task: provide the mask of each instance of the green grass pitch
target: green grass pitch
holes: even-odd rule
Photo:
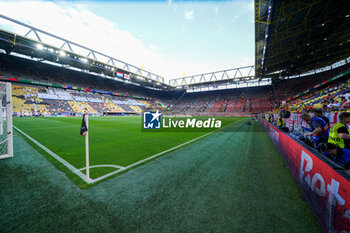
[[[323,232],[307,203],[303,201],[302,193],[263,127],[259,122],[252,121],[252,125],[247,125],[245,120],[239,121],[239,118],[228,118],[227,121],[238,121],[226,128],[170,152],[119,176],[102,182],[87,189],[80,189],[75,183],[84,182],[79,178],[66,171],[49,156],[43,157],[18,131],[14,131],[14,157],[0,161],[0,232],[169,232],[283,232],[314,233]],[[61,155],[71,163],[77,161],[76,167],[84,166],[84,156],[78,159],[70,150],[75,150],[83,154],[83,137],[79,135],[81,118],[14,118],[14,125],[36,138],[52,149],[70,153]],[[166,139],[179,143],[207,132],[183,133],[179,132],[153,135],[140,131],[140,118],[132,117],[91,118],[90,133],[96,135],[99,127],[105,139],[126,140],[133,146],[132,151],[142,152],[146,143],[153,137],[159,137],[165,149],[171,146]],[[126,153],[123,159],[119,158],[122,148],[110,146],[110,152],[118,151],[115,157],[101,153],[96,157],[92,152],[91,159],[93,163],[121,163],[125,161],[133,162],[131,153]],[[107,145],[113,140],[93,139],[99,140]],[[144,141],[139,138],[137,144],[130,143],[138,137],[143,137]],[[93,176],[98,170],[102,174],[101,170],[92,169]],[[73,183],[67,177],[78,180]],[[65,172],[58,171],[52,164]]]
[[[141,117],[137,116],[117,116],[113,117],[89,117],[89,135],[90,157],[90,166],[99,165],[115,165],[125,167],[154,155],[184,143],[213,131],[213,129],[204,131],[160,132],[156,130],[144,132],[141,128],[142,124]],[[13,123],[18,128],[78,169],[85,168],[85,138],[79,134],[82,117],[65,118],[67,117],[43,118],[14,118]],[[46,154],[48,159],[55,164],[57,168],[67,173],[70,178],[81,187],[87,187],[85,181],[78,177],[61,164],[31,142],[31,144],[44,154]],[[90,168],[90,178],[95,179],[117,170],[119,168],[103,166]],[[224,126],[242,119],[239,117],[215,117],[222,120]],[[86,171],[82,170],[83,174]]]

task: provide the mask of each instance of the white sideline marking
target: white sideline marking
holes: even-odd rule
[[[115,165],[106,164],[104,165],[97,165],[89,166],[90,168],[101,167],[113,167],[119,169],[124,169],[124,167]],[[86,169],[86,167],[85,167],[78,169],[78,170],[82,171]]]
[[[19,129],[15,126],[13,126],[14,128],[30,140],[41,148],[57,160],[65,166],[71,171],[80,177],[81,179],[86,180],[86,176],[80,171],[69,163],[60,157],[43,145],[25,133]]]
[[[208,133],[204,135],[198,137],[169,149],[162,152],[156,154],[152,156],[134,163],[118,170],[107,174],[92,180],[91,183],[94,183],[101,180],[118,173],[126,169],[132,168],[133,167],[139,164],[157,157],[161,155],[171,151],[188,144],[202,138],[206,136],[217,132],[235,123],[237,123],[245,119],[242,119],[235,122],[233,122],[226,126]]]

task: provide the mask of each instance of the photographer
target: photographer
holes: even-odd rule
[[[325,145],[325,149],[323,154],[334,162],[343,166],[344,166],[347,171],[350,171],[350,150],[340,148],[335,145],[330,143],[326,143]]]
[[[311,118],[311,116],[305,113],[301,115],[301,118],[307,122],[310,126],[311,130],[312,131],[303,135],[307,137],[312,136],[314,147],[314,148],[318,148],[328,141],[329,131],[330,126],[329,123],[329,119],[326,117],[322,115],[322,110],[320,109],[315,109],[314,112],[314,117]]]

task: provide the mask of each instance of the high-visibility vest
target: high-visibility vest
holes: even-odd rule
[[[283,118],[279,117],[277,121],[277,126],[282,127],[286,126],[285,125],[285,122]]]
[[[339,122],[338,122],[332,126],[329,133],[329,137],[328,142],[337,146],[344,149],[345,145],[344,139],[340,138],[337,131],[341,127],[345,127],[347,126]],[[347,129],[349,134],[350,134],[350,130],[348,129]]]

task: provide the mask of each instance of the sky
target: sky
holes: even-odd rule
[[[167,80],[192,75],[246,66],[254,65],[254,0],[210,1],[178,1],[174,0],[140,1],[124,1],[0,1],[0,14],[7,16],[103,53],[120,60],[147,70],[163,77]],[[28,31],[21,27],[0,18],[0,28],[23,35]],[[42,41],[54,45],[61,45],[56,41],[43,37]],[[29,34],[34,39],[34,34]]]

